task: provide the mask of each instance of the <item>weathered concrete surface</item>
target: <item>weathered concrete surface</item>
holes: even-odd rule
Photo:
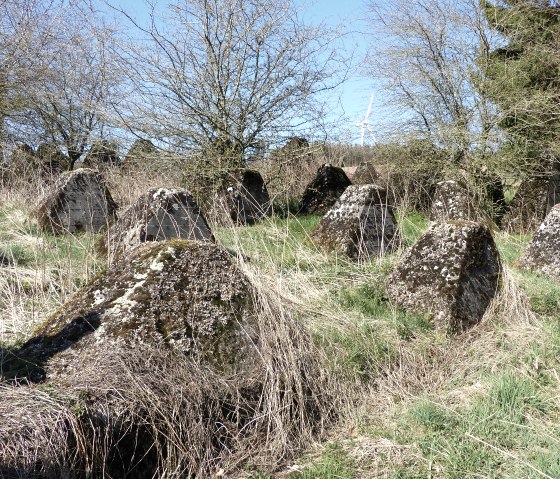
[[[206,220],[191,194],[185,189],[176,189],[154,188],[144,194],[110,227],[108,236],[103,240],[104,249],[112,258],[141,243],[155,241],[161,241],[174,238],[202,241],[214,241],[214,237]]]
[[[375,185],[354,185],[348,186],[333,208],[327,212],[317,227],[311,234],[314,241],[323,249],[340,253],[355,259],[367,259],[381,254],[397,245],[398,241],[397,226],[392,210],[387,204],[387,199],[385,190]]]
[[[345,190],[351,183],[342,169],[328,164],[323,164],[319,169],[315,177],[312,181],[306,188],[303,194],[299,210],[303,214],[325,214],[336,202]]]
[[[88,169],[79,169],[62,174],[40,202],[38,210],[38,222],[41,229],[57,234],[72,233],[80,231],[98,232],[105,228],[116,218],[116,205],[98,172]]]
[[[249,282],[238,268],[230,254],[211,243],[180,240],[171,240],[163,242],[142,244],[113,264],[109,270],[83,289],[57,313],[47,321],[18,353],[31,364],[44,365],[35,372],[46,377],[63,374],[65,369],[79,357],[95,360],[96,355],[105,354],[120,348],[133,348],[145,345],[156,348],[167,347],[179,353],[194,357],[220,370],[238,371],[250,366],[250,355],[247,351],[252,348],[253,292]]]
[[[491,232],[487,226],[481,223],[462,221],[452,221],[444,223],[435,224],[421,237],[403,257],[393,271],[387,278],[386,286],[389,297],[395,304],[413,312],[431,314],[436,328],[452,333],[461,332],[479,322],[498,289],[501,272],[501,262]]]
[[[43,324],[21,348],[0,353],[0,476],[51,479],[66,477],[99,477],[148,479],[158,477],[212,477],[223,467],[225,477],[232,477],[239,471],[237,458],[268,457],[269,452],[290,437],[289,452],[312,430],[322,431],[327,419],[333,417],[333,398],[326,389],[315,387],[324,377],[312,342],[297,320],[284,311],[276,312],[277,301],[256,290],[231,255],[212,243],[177,240],[138,245],[92,281]],[[284,459],[287,449],[281,448],[271,460],[275,464]]]
[[[200,429],[210,413],[218,421],[225,421],[212,408],[221,400],[228,405],[229,380],[242,375],[247,391],[256,381],[252,379],[253,369],[262,365],[257,359],[254,291],[230,254],[210,243],[172,240],[140,245],[79,292],[35,332],[33,337],[18,350],[2,356],[1,378],[22,386],[10,388],[0,381],[0,477],[66,477],[65,473],[83,471],[85,467],[105,472],[112,477],[159,478],[157,447],[172,447],[165,436],[174,434],[171,430],[159,437],[154,436],[154,426],[160,431],[184,423],[184,418],[174,418],[172,412],[192,415],[193,431],[181,436],[209,442],[218,436],[214,424],[210,423],[207,431]],[[184,466],[193,458],[177,459]],[[76,445],[76,436],[86,444]],[[36,387],[26,381],[44,383]],[[214,395],[205,402],[204,393]],[[162,408],[152,412],[149,407]]]
[[[519,265],[521,268],[540,272],[556,278],[560,278],[560,203],[552,208],[541,225],[535,233],[531,241],[519,260]]]
[[[551,210],[554,205],[560,202],[560,173],[557,172],[549,176],[537,177],[522,182],[513,198],[503,219],[503,229],[507,231],[522,233],[528,233],[534,231],[539,227]]]
[[[474,199],[465,186],[457,181],[451,180],[448,180],[437,183],[435,192],[430,211],[430,221],[435,222],[444,222],[450,220],[454,220],[481,221],[483,217],[482,213],[476,204]]]
[[[227,224],[231,222],[237,225],[251,225],[271,215],[272,211],[272,205],[266,185],[262,176],[258,171],[249,169],[243,169],[236,174],[231,176],[226,179],[224,186],[219,192],[209,215],[220,224]]]
[[[354,172],[351,177],[349,177],[354,185],[361,185],[374,184],[379,185],[381,179],[373,164],[368,162],[364,162],[357,166]]]

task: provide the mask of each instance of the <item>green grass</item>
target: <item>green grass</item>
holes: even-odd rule
[[[366,321],[361,323],[348,325],[344,328],[326,328],[316,335],[316,342],[331,360],[335,369],[354,380],[366,382],[375,378],[396,356],[396,345],[381,327],[373,321]]]
[[[312,256],[307,261],[301,251],[307,252],[312,255],[316,250],[308,236],[309,232],[319,223],[321,217],[312,215],[298,217],[290,215],[286,218],[279,218],[275,217],[255,225],[237,228],[217,228],[214,232],[217,239],[224,247],[234,250],[239,250],[260,265],[267,267],[267,263],[272,263],[274,267],[283,270],[294,268],[308,269],[313,267]]]
[[[319,223],[320,217],[311,215],[300,217],[274,218],[249,227],[218,229],[215,234],[219,242],[227,248],[240,251],[250,258],[250,262],[261,269],[283,277],[285,287],[295,292],[303,303],[309,303],[304,320],[313,324],[314,336],[321,348],[325,350],[338,371],[354,380],[366,382],[372,379],[395,358],[399,339],[412,340],[416,335],[431,331],[429,317],[409,314],[392,309],[384,292],[384,280],[398,258],[398,254],[390,254],[367,262],[357,263],[343,257],[323,254],[309,238],[309,234]],[[426,218],[416,214],[401,216],[406,241],[412,241],[421,234],[428,224]],[[337,317],[316,321],[312,319],[314,309],[319,316],[326,311],[333,312]]]
[[[496,244],[501,257],[505,264],[513,267],[530,241],[530,235],[511,235],[503,233],[496,233],[495,238]]]
[[[459,408],[452,408],[437,400],[420,399],[413,404],[401,424],[401,430],[410,432],[400,434],[400,440],[409,443],[416,442],[427,462],[434,463],[442,472],[442,477],[451,478],[473,477],[517,478],[521,479],[535,459],[526,452],[539,450],[540,435],[533,429],[532,423],[538,421],[533,418],[541,416],[547,412],[547,404],[538,387],[529,380],[519,377],[514,371],[489,377],[487,391],[470,399],[470,404]],[[517,473],[511,472],[518,469]]]
[[[428,226],[428,219],[427,217],[416,212],[405,212],[403,213],[397,214],[397,221],[403,242],[407,246],[413,245],[426,230]]]
[[[351,287],[343,288],[337,293],[337,301],[344,308],[350,311],[361,313],[363,316],[385,321],[390,324],[394,325],[398,334],[401,339],[411,339],[417,333],[424,333],[433,329],[431,324],[429,315],[424,315],[408,313],[401,310],[395,310],[391,307],[382,281],[377,282],[371,281],[352,288]]]
[[[31,260],[29,253],[22,245],[16,243],[11,242],[7,243],[0,243],[0,263],[3,262],[7,264],[14,264],[23,265],[27,263]]]
[[[395,396],[396,412],[393,416],[375,420],[364,417],[356,419],[370,425],[362,431],[373,439],[388,439],[416,451],[419,460],[392,464],[388,477],[406,479],[433,477],[458,478],[513,478],[560,477],[560,414],[553,398],[560,395],[560,385],[555,371],[560,367],[560,283],[538,274],[515,270],[515,263],[531,238],[497,233],[496,242],[504,263],[510,268],[529,299],[530,306],[537,316],[538,326],[546,340],[503,336],[488,361],[484,361],[485,350],[478,351],[476,343],[472,347],[471,362],[461,366],[461,375],[445,381],[438,395],[413,398]],[[324,295],[310,299],[318,313],[333,312],[332,322],[323,319],[323,326],[315,330],[316,341],[339,371],[360,384],[374,384],[398,362],[403,350],[425,355],[430,365],[431,344],[437,343],[449,348],[457,347],[451,342],[437,337],[427,316],[408,314],[392,309],[385,295],[383,281],[398,258],[398,254],[358,265],[350,262],[320,254],[309,240],[308,233],[319,221],[319,217],[290,217],[234,231],[225,230],[218,233],[219,240],[232,247],[237,242],[252,261],[285,275],[286,282],[305,280],[299,292],[305,302],[306,284],[320,288]],[[358,478],[363,464],[358,465],[349,453],[352,445],[339,446],[335,441],[305,467],[304,472],[291,474],[293,478]],[[417,213],[398,216],[404,245],[412,245],[427,228],[427,219]],[[467,384],[474,385],[464,398],[456,391]],[[495,334],[504,335],[506,326],[497,326]]]
[[[74,235],[54,236],[38,230],[31,211],[8,204],[3,204],[0,208],[0,267],[4,268],[0,273],[0,322],[3,341],[14,341],[26,336],[46,317],[54,311],[82,286],[99,270],[105,267],[105,261],[95,255],[94,244],[99,235],[84,233]]]
[[[301,472],[295,473],[290,475],[290,479],[354,479],[356,476],[356,467],[355,460],[349,456],[348,452],[344,450],[341,446],[335,443],[329,443],[319,458],[314,460]]]
[[[534,312],[547,317],[559,317],[560,293],[560,282],[538,273],[523,271],[519,273],[519,283],[529,298],[531,307]]]
[[[460,479],[488,478],[513,479],[560,478],[560,389],[560,282],[539,274],[517,270],[516,263],[530,238],[526,236],[496,233],[496,244],[503,260],[526,295],[535,317],[530,325],[517,323],[515,317],[490,323],[460,338],[443,337],[433,330],[429,316],[405,313],[391,307],[384,292],[384,281],[403,251],[359,263],[319,251],[309,239],[309,232],[321,221],[319,216],[289,216],[241,228],[217,228],[214,233],[221,244],[250,258],[250,263],[265,276],[281,280],[282,291],[297,298],[295,311],[308,326],[317,344],[341,377],[371,394],[355,400],[360,409],[351,420],[364,425],[359,431],[373,441],[387,439],[400,446],[415,458],[410,461],[387,458],[387,476],[396,479],[443,478]],[[18,269],[44,273],[51,282],[39,293],[28,277],[20,277],[12,299],[21,294],[22,311],[32,317],[30,311],[49,312],[104,265],[93,253],[94,234],[59,237],[41,234],[15,207],[2,207],[0,211],[0,253],[13,258]],[[351,453],[353,438],[337,437],[324,448],[319,456],[298,460],[307,464],[302,472],[291,474],[292,479],[344,479],[362,477],[367,464],[358,463]],[[427,228],[427,218],[413,212],[397,216],[404,246],[412,245]],[[254,472],[253,479],[273,478],[266,472]],[[377,415],[378,399],[383,407],[383,415]]]

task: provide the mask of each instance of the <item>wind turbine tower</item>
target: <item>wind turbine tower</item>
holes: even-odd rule
[[[366,128],[374,144],[377,142],[372,129],[370,127],[369,122],[369,118],[371,114],[372,106],[374,98],[374,93],[373,91],[370,100],[364,120],[356,122],[357,127],[361,128],[361,143],[360,143],[363,148],[364,144],[364,140]]]

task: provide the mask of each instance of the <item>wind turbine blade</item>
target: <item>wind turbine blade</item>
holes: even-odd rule
[[[374,98],[374,93],[373,91],[370,100],[365,118],[366,123],[367,122],[369,117],[371,113],[372,105]]]

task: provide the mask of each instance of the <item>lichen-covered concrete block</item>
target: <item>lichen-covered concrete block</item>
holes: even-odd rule
[[[272,205],[269,194],[262,175],[257,171],[249,169],[245,169],[226,179],[224,186],[218,194],[210,213],[210,216],[219,223],[226,224],[232,222],[237,225],[251,225],[271,215],[272,211]]]
[[[108,237],[104,239],[105,249],[112,258],[141,243],[153,241],[161,241],[174,238],[202,241],[214,241],[213,235],[206,220],[191,194],[186,189],[175,189],[153,188],[141,196],[110,228]]]
[[[437,183],[435,192],[430,211],[430,221],[435,222],[444,222],[450,220],[467,220],[478,221],[483,217],[473,198],[469,193],[466,187],[457,181],[451,180],[447,180]]]
[[[214,244],[182,240],[170,240],[163,242],[142,244],[134,248],[112,265],[110,269],[79,292],[42,326],[31,340],[21,349],[19,355],[31,363],[46,364],[46,374],[56,374],[80,357],[93,361],[98,354],[109,354],[114,350],[140,347],[167,348],[194,358],[221,371],[232,373],[250,368],[256,339],[253,331],[254,307],[253,289],[231,255]]]
[[[303,214],[325,214],[336,202],[351,183],[342,169],[328,164],[323,164],[319,169],[314,179],[307,186],[303,194],[299,210]]]
[[[431,314],[436,328],[452,333],[463,331],[479,322],[498,289],[501,272],[501,263],[490,229],[482,223],[462,221],[450,221],[432,226],[412,247],[399,262],[392,273],[387,277],[386,286],[389,297],[397,305],[414,312]]]
[[[357,166],[355,171],[350,179],[354,185],[358,185],[379,184],[381,179],[373,164],[368,162],[363,162]]]
[[[379,255],[392,248],[398,243],[397,226],[392,210],[387,204],[385,190],[375,185],[354,185],[348,186],[333,208],[327,212],[311,235],[314,241],[323,249],[340,253],[355,259],[367,259],[373,256]]]
[[[528,179],[521,183],[511,202],[503,220],[503,229],[507,231],[521,233],[528,233],[537,229],[551,210],[553,206],[560,201],[560,174],[557,173],[551,176]]]
[[[535,271],[543,273],[553,277],[560,278],[560,204],[553,207],[533,236],[533,238],[519,260],[519,265],[521,268]]]
[[[110,193],[98,172],[88,169],[79,169],[62,174],[40,202],[38,210],[38,223],[41,229],[57,234],[72,233],[80,231],[98,232],[107,227],[116,217],[116,205],[112,198]]]

